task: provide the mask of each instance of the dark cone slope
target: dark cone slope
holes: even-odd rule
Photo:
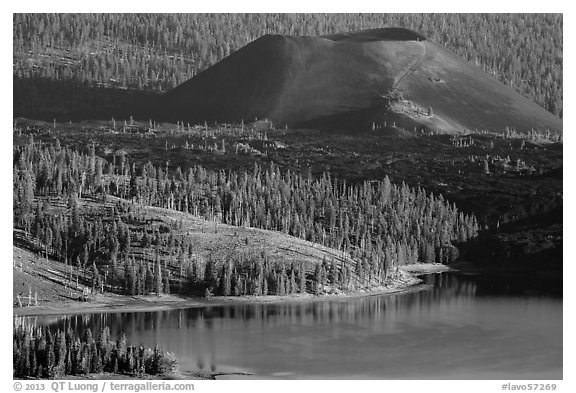
[[[562,132],[562,120],[528,100],[438,44],[411,30],[395,28],[386,28],[314,37],[302,37],[267,35],[256,40],[164,95],[154,108],[155,116],[162,120],[180,121],[200,123],[252,121],[256,118],[269,118],[278,127],[290,126],[340,130],[359,130],[371,127],[397,126],[436,129],[455,132],[478,129],[488,129],[501,132],[507,127],[521,131],[535,129]]]

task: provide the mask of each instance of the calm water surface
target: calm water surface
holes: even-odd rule
[[[125,331],[129,343],[152,347],[156,345],[175,353],[183,370],[211,370],[217,372],[249,372],[260,378],[397,379],[562,379],[562,298],[539,291],[518,290],[493,277],[455,273],[443,273],[423,276],[426,282],[422,289],[399,295],[301,303],[237,305],[152,312],[93,314],[60,317],[35,317],[37,323],[63,327],[99,329],[104,324],[110,326],[113,336]]]

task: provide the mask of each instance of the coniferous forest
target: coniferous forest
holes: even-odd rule
[[[350,185],[332,178],[327,174],[318,179],[288,172],[283,173],[272,165],[239,173],[232,170],[215,172],[196,165],[185,173],[179,168],[172,172],[148,163],[139,168],[121,156],[109,162],[95,155],[93,144],[88,155],[59,145],[42,145],[31,138],[28,144],[14,150],[14,223],[45,253],[69,264],[71,280],[91,281],[92,288],[101,290],[105,288],[131,294],[161,293],[175,291],[196,293],[206,291],[220,295],[315,293],[326,283],[344,290],[356,288],[361,283],[380,286],[396,267],[421,262],[451,263],[459,256],[455,245],[476,237],[479,228],[475,217],[464,214],[440,197],[407,186],[392,184],[387,177],[379,182]],[[351,256],[355,264],[344,265],[328,260],[313,268],[304,264],[270,265],[264,252],[254,255],[238,255],[230,260],[190,261],[189,237],[172,233],[170,228],[145,229],[135,232],[130,223],[136,221],[146,222],[147,218],[131,212],[143,205],[166,208],[202,216],[211,221],[281,232],[338,250]],[[121,198],[112,207],[110,217],[86,217],[78,205],[81,198],[98,198],[104,201],[109,197]],[[136,244],[150,257],[135,259],[133,248]],[[160,253],[174,254],[175,263],[170,264]],[[60,205],[58,209],[50,208],[47,200]],[[111,273],[104,277],[104,265]]]
[[[83,335],[78,335],[70,329],[66,331],[58,330],[54,332],[46,327],[31,326],[26,323],[22,323],[14,328],[13,339],[13,366],[15,378],[59,379],[65,376],[83,376],[93,373],[104,373],[125,374],[137,376],[164,375],[174,370],[176,363],[174,356],[158,348],[148,349],[128,345],[124,333],[116,340],[111,338],[109,329],[105,327],[95,337],[90,329],[86,330]]]

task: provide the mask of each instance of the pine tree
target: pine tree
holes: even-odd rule
[[[96,265],[95,261],[93,261],[92,270],[92,292],[95,293],[98,287],[99,288],[100,286],[101,278]]]
[[[295,275],[294,269],[293,265],[290,270],[289,282],[288,289],[288,295],[297,291]]]
[[[157,255],[156,259],[156,263],[155,272],[156,276],[155,285],[155,289],[154,287],[157,296],[159,297],[162,292],[163,281],[162,278],[161,266],[159,257]]]
[[[132,257],[129,268],[130,272],[129,276],[130,280],[129,284],[130,292],[131,295],[137,295],[137,278],[136,273],[135,262],[134,257]]]
[[[231,289],[232,286],[231,277],[229,265],[225,265],[229,267],[225,268],[223,265],[222,281],[223,279],[223,289],[222,294],[225,296],[230,296],[232,290]]]
[[[124,264],[124,270],[123,289],[125,294],[130,294],[130,285],[131,281],[130,276],[130,268],[129,259],[125,259]]]
[[[164,274],[164,293],[169,294],[170,294],[170,273],[168,269],[169,268],[166,268]]]
[[[214,288],[216,280],[215,281],[215,276],[214,272],[215,268],[214,262],[212,258],[212,256],[209,256],[205,266],[204,282],[210,289]]]
[[[300,293],[302,294],[306,293],[306,273],[304,267],[304,263],[302,263],[300,264],[299,275]]]
[[[148,294],[154,291],[154,276],[151,269],[150,264],[148,261],[146,264],[145,285],[144,284],[145,289],[145,293]]]
[[[328,276],[328,281],[329,279],[330,284],[335,285],[337,284],[338,272],[338,270],[335,259],[333,258],[332,258]]]
[[[320,287],[322,283],[322,270],[320,264],[316,264],[314,278],[314,294],[319,296],[320,292]]]

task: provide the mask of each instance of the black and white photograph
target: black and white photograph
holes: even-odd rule
[[[4,250],[12,255],[12,333],[13,339],[12,376],[6,391],[214,390],[265,391],[282,388],[280,381],[325,381],[328,385],[297,385],[299,390],[387,390],[387,381],[431,381],[427,391],[446,391],[440,381],[461,381],[459,392],[473,389],[471,381],[488,384],[485,391],[566,391],[565,340],[563,241],[563,12],[476,13],[430,12],[391,13],[376,3],[370,12],[265,12],[207,12],[12,12],[12,142],[13,217],[11,249],[6,231]],[[221,380],[234,380],[241,385],[222,385]]]

